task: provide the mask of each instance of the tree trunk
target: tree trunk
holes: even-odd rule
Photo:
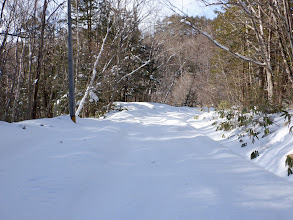
[[[42,16],[41,32],[40,37],[40,44],[38,54],[37,67],[36,72],[36,76],[34,84],[34,93],[33,102],[32,115],[32,119],[36,119],[37,117],[37,110],[38,98],[38,94],[39,84],[42,66],[43,58],[43,51],[44,39],[44,35],[46,23],[46,18],[47,4],[48,4],[47,0],[44,0],[44,2]]]
[[[18,69],[18,73],[17,86],[14,100],[12,112],[12,122],[16,121],[15,120],[15,112],[17,107],[17,103],[19,99],[20,87],[20,83],[23,70],[23,65],[24,53],[25,49],[26,41],[24,40],[21,56],[19,61],[19,65],[18,63],[18,59],[17,61],[16,59],[17,65],[18,66],[20,67],[16,69]]]
[[[190,106],[189,101],[189,100],[193,86],[196,76],[195,73],[192,80],[192,81],[189,88],[188,94],[186,96],[185,103],[184,101],[184,106]]]
[[[176,78],[176,74],[173,78],[172,82],[164,98],[162,102],[164,105],[166,102],[167,98],[169,95],[174,85]]]
[[[29,46],[28,44],[29,49],[28,66],[28,99],[27,114],[26,118],[29,119],[31,119],[32,115],[32,110],[33,94],[33,90],[32,79],[34,78],[32,70],[33,56],[35,48],[35,34],[36,32],[35,29],[30,37]],[[34,4],[33,19],[33,28],[36,28],[36,19],[37,1],[39,0],[35,0]]]

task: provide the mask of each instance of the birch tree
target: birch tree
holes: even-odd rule
[[[109,33],[111,29],[110,22],[110,18],[109,18],[107,27],[107,31],[105,36],[102,42],[102,44],[93,67],[91,79],[87,87],[83,97],[80,102],[77,110],[76,113],[77,117],[79,115],[81,111],[84,106],[86,99],[88,96],[93,86],[93,84],[97,74],[97,68],[103,52],[104,50],[105,45],[108,38]]]

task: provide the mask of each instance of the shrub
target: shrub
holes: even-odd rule
[[[234,127],[231,122],[227,121],[223,121],[225,122],[221,122],[219,126],[218,126],[216,130],[218,131],[219,130],[229,131],[230,130]]]
[[[251,154],[251,160],[254,159],[259,156],[259,152],[255,150],[255,152],[254,150]]]
[[[285,163],[285,166],[288,166],[288,170],[287,173],[288,171],[288,176],[292,174],[293,174],[292,170],[293,162],[293,154],[288,154],[290,155],[287,155]]]
[[[262,132],[259,132],[260,128],[258,127],[263,127],[262,130],[263,134],[261,137],[263,138],[271,134],[269,127],[273,124],[273,117],[269,116],[270,112],[275,112],[278,108],[274,109],[270,107],[268,110],[258,107],[251,107],[250,110],[244,109],[241,111],[235,109],[233,110],[225,110],[222,105],[217,112],[219,116],[219,118],[224,119],[219,122],[214,122],[213,125],[216,126],[217,124],[217,131],[220,130],[229,131],[235,128],[240,128],[245,133],[249,136],[253,144],[255,143],[256,139],[259,139],[259,134]],[[283,110],[283,114],[287,120],[291,121],[291,115],[287,112]],[[242,143],[241,147],[245,147],[246,145]],[[292,125],[291,130],[293,135],[293,127]]]
[[[291,118],[292,116],[288,111],[282,110],[283,114],[282,112],[281,117],[284,117],[285,122],[286,120],[288,121],[284,123],[287,125],[289,126],[287,127],[289,127],[291,123]],[[289,129],[289,133],[293,134],[293,127],[292,125]]]

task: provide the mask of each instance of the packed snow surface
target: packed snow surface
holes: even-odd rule
[[[262,150],[268,152],[262,161],[261,157],[254,161],[248,160],[247,155],[253,148],[242,149],[237,141],[232,138],[228,141],[220,138],[221,134],[212,125],[212,113],[201,111],[195,108],[178,108],[160,104],[144,103],[121,103],[127,110],[112,113],[105,118],[97,119],[78,119],[75,125],[68,116],[19,122],[11,124],[0,122],[0,220],[7,220],[143,220],[210,220],[292,219],[293,201],[293,182],[291,176],[287,178],[284,158],[292,145],[290,134],[281,127],[270,140],[270,148]],[[253,146],[261,148],[261,141]],[[272,169],[271,164],[277,167]]]

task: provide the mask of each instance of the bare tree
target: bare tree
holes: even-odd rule
[[[35,119],[37,118],[37,112],[38,98],[38,94],[40,79],[42,66],[43,56],[44,37],[46,24],[46,13],[48,5],[48,0],[44,0],[42,15],[41,20],[41,25],[40,42],[40,46],[39,46],[37,62],[36,75],[34,85],[34,93],[32,111],[32,118]]]

